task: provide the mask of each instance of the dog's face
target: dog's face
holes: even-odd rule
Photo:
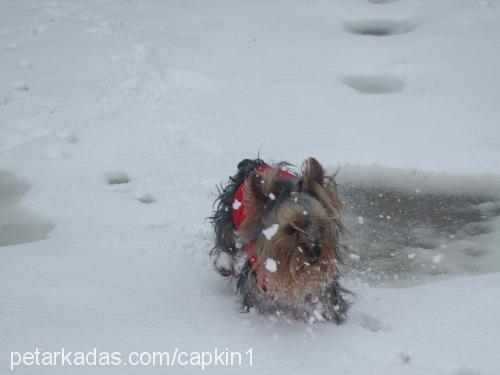
[[[247,218],[240,228],[239,237],[245,242],[257,241],[257,255],[261,265],[258,273],[259,285],[267,284],[267,293],[279,298],[300,303],[320,294],[336,276],[337,249],[341,227],[340,218],[342,207],[337,195],[335,183],[332,177],[326,177],[322,166],[314,159],[310,159],[303,164],[301,176],[295,180],[281,175],[275,169],[265,173],[254,171],[247,180],[245,200],[250,210]]]

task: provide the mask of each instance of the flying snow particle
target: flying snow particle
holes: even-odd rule
[[[324,319],[321,313],[321,312],[316,309],[313,312],[314,316],[317,321],[324,321]]]
[[[355,261],[359,261],[360,260],[360,256],[357,254],[353,253],[349,255],[350,258]]]
[[[408,258],[410,259],[414,259],[416,255],[415,253],[410,253],[412,254],[408,254]]]
[[[277,265],[276,261],[270,258],[268,258],[265,263],[265,268],[270,272],[276,272],[277,270]]]
[[[233,203],[232,208],[237,210],[238,209],[241,207],[241,202],[235,199]]]
[[[273,225],[266,229],[262,231],[262,232],[269,241],[277,232],[279,227],[279,225],[277,224],[273,224]]]
[[[268,195],[271,200],[275,200],[276,198],[276,197],[273,193],[269,193],[269,195]]]
[[[433,255],[432,261],[433,263],[437,263],[441,262],[442,258],[443,258],[442,254],[438,253],[440,254],[438,254],[434,256]]]
[[[360,225],[364,224],[364,218],[361,216],[360,215],[357,219],[359,225],[360,223]]]
[[[408,353],[406,352],[401,352],[400,354],[400,358],[402,362],[403,363],[405,364],[410,362],[410,357]]]

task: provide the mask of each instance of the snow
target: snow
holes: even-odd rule
[[[265,267],[269,272],[273,272],[273,273],[277,271],[277,264],[275,260],[270,258],[267,258],[265,262]]]
[[[242,204],[241,202],[236,199],[235,199],[233,203],[232,208],[236,210],[240,208]]]
[[[500,2],[468,0],[238,1],[45,1],[23,0],[0,2],[0,285],[0,368],[8,369],[10,351],[54,350],[153,351],[231,349],[243,352],[253,347],[253,365],[243,368],[207,367],[206,373],[302,373],[492,375],[499,374],[500,320],[500,131],[497,124],[500,118]],[[216,185],[234,173],[239,160],[258,156],[268,161],[286,160],[296,165],[313,155],[333,173],[340,164],[339,190],[346,203],[346,225],[354,234],[342,269],[342,283],[356,294],[346,324],[315,323],[311,325],[256,313],[241,314],[232,286],[215,273],[209,255],[214,236],[205,218],[211,213]],[[24,374],[102,373],[107,374],[164,373],[171,369],[152,367],[19,367],[14,372]],[[171,372],[199,373],[202,369],[188,366]]]
[[[278,232],[279,226],[278,224],[272,224],[271,226],[263,230],[262,232],[267,239],[269,240]]]
[[[221,253],[219,257],[217,257],[215,264],[216,267],[219,268],[230,270],[231,270],[232,266],[232,260],[230,255],[226,253]]]

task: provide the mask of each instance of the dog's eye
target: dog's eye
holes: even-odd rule
[[[290,225],[285,228],[285,232],[289,235],[294,235],[297,231],[294,227]]]

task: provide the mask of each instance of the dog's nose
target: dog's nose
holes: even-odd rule
[[[320,256],[321,252],[321,247],[318,245],[313,245],[310,249],[311,257],[311,261],[313,262],[317,262]]]

